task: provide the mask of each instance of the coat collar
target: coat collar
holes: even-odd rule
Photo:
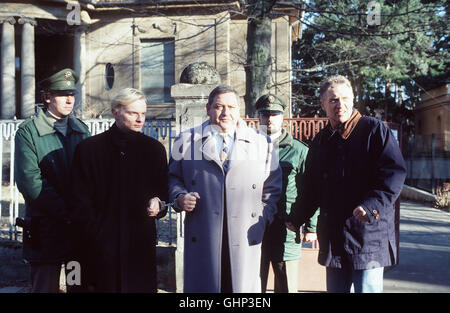
[[[336,134],[340,135],[342,139],[347,140],[355,128],[362,116],[356,109],[354,109],[349,119],[345,122],[341,124],[335,129],[332,128],[330,123],[328,123],[328,124],[325,129],[326,129],[328,133],[327,138],[330,139]]]
[[[344,140],[348,138],[353,131],[360,118],[362,117],[358,110],[354,109],[352,113],[352,114],[348,120],[340,125],[337,129],[337,130],[340,135]]]
[[[115,123],[108,129],[107,134],[108,134],[111,141],[112,145],[122,151],[123,150],[129,149],[131,147],[135,146],[135,144],[143,134],[140,132],[124,132],[122,131],[118,128],[116,123]]]
[[[282,132],[278,139],[279,144],[279,147],[283,147],[292,145],[293,141],[293,138],[291,134],[284,129],[282,129]]]
[[[40,137],[47,135],[55,133],[56,131],[43,110],[39,110],[33,121]],[[77,119],[71,115],[69,115],[68,120],[68,126],[72,131],[84,134],[87,133],[84,124]]]
[[[205,157],[217,163],[221,168],[221,163],[214,138],[212,130],[212,126],[209,120],[198,126],[193,129],[194,134],[193,135],[194,142],[202,141],[200,148],[201,151]],[[233,159],[235,155],[242,156],[242,154],[246,154],[248,150],[248,145],[244,144],[254,141],[254,139],[250,134],[249,129],[245,121],[241,119],[239,119],[236,126],[235,135],[235,140],[232,152],[230,158],[230,162],[234,162],[238,161]]]

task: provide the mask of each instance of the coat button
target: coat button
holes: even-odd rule
[[[193,186],[197,183],[196,182],[195,180],[191,180],[193,181],[191,182]]]
[[[192,242],[196,242],[196,237],[192,237],[191,240]]]
[[[252,187],[254,189],[256,189],[256,184],[253,184]]]

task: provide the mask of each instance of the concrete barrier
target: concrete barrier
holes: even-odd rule
[[[402,200],[410,200],[416,202],[420,202],[425,203],[423,202],[434,203],[436,200],[436,196],[428,192],[412,187],[405,185],[404,185],[400,196]]]

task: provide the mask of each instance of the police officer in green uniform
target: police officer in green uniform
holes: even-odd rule
[[[39,83],[44,93],[44,109],[20,124],[15,136],[15,175],[18,188],[25,200],[26,214],[23,224],[23,258],[31,264],[31,272],[32,292],[55,293],[59,291],[59,282],[62,263],[70,261],[70,249],[73,245],[70,236],[71,221],[69,217],[69,197],[70,185],[69,170],[75,148],[82,140],[90,136],[88,128],[81,120],[71,115],[74,106],[76,90],[77,74],[71,69],[63,69]]]
[[[274,147],[278,150],[280,166],[282,170],[282,196],[278,204],[278,211],[274,220],[266,230],[262,245],[261,273],[262,291],[266,291],[269,268],[271,262],[274,274],[275,293],[298,292],[298,276],[299,260],[301,256],[301,250],[300,235],[287,229],[284,222],[290,211],[291,204],[295,201],[300,185],[301,177],[303,173],[308,149],[307,145],[296,139],[282,127],[283,123],[283,113],[286,107],[284,100],[275,94],[267,94],[260,97],[255,104],[259,114],[260,128],[268,134],[274,143]],[[316,239],[315,230],[318,212],[307,222],[303,242],[310,242]]]

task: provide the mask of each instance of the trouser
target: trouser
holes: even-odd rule
[[[30,270],[32,287],[32,293],[58,293],[60,289],[60,283],[61,265],[60,263],[40,264],[33,264],[32,262]]]
[[[222,240],[221,263],[221,293],[233,293],[232,283],[231,266],[230,261],[231,263],[229,251],[228,230],[227,211],[226,204],[226,199],[224,205],[223,224]],[[226,194],[224,198],[225,200],[226,198]]]
[[[345,268],[339,269],[326,267],[327,291],[331,293],[347,293],[351,292],[358,293],[381,293],[383,290],[383,276],[384,268],[382,267],[364,270],[355,270],[351,268]]]
[[[274,293],[297,293],[298,291],[299,260],[292,260],[288,261],[272,262],[272,266],[274,274]],[[270,263],[269,259],[263,257],[261,264],[261,272],[262,292],[265,293],[266,292],[268,277]]]

